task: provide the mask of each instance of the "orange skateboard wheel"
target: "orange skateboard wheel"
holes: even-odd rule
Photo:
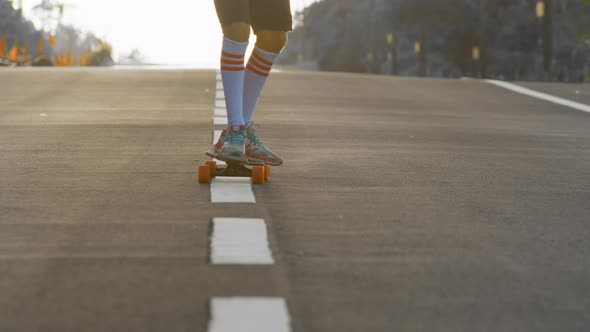
[[[211,183],[211,167],[208,165],[199,165],[198,170],[198,182],[201,184],[207,184]]]
[[[255,184],[264,184],[265,180],[265,170],[264,166],[253,166],[252,169],[252,183]]]
[[[206,163],[204,163],[210,167],[211,177],[213,177],[213,176],[217,170],[217,165],[216,161],[212,160],[208,160],[210,161],[206,161]]]
[[[265,182],[268,182],[270,178],[270,173],[271,169],[270,165],[266,165],[264,166],[265,172]]]

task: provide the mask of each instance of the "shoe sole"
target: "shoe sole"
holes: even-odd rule
[[[244,157],[250,161],[253,161],[262,162],[267,165],[274,166],[280,166],[284,163],[281,159],[281,161],[274,162],[266,160],[248,156]]]
[[[248,163],[251,161],[247,158],[243,157],[238,157],[230,155],[226,155],[218,153],[216,153],[217,157],[216,155],[215,158],[220,157],[219,159],[224,159],[225,161],[243,163]]]

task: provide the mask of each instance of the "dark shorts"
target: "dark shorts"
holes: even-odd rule
[[[290,4],[290,0],[214,0],[219,20],[222,26],[232,25],[232,23],[243,22],[251,25],[255,33],[261,30],[284,31],[292,31],[292,18]]]

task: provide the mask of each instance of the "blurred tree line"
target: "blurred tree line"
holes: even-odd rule
[[[284,64],[296,64],[311,66],[321,70],[446,77],[468,76],[498,78],[513,80],[549,80],[579,82],[587,79],[590,74],[590,0],[541,0],[542,9],[538,0],[320,0],[296,14],[296,28],[291,34],[288,46],[280,60]]]
[[[4,0],[0,0],[0,38],[6,36],[5,46],[8,50],[19,41],[21,46],[25,43],[29,45],[33,45],[36,47],[38,39],[43,37],[40,31],[36,30],[32,22],[23,19],[21,11],[14,9],[11,1]]]
[[[19,44],[19,53],[22,57],[22,49],[26,44],[30,58],[36,59],[43,65],[54,65],[53,60],[54,56],[62,56],[66,55],[79,60],[83,55],[85,58],[85,64],[98,66],[103,65],[112,65],[111,48],[92,33],[84,33],[73,26],[61,24],[61,19],[50,28],[45,26],[46,22],[42,24],[48,31],[36,28],[34,24],[24,16],[21,10],[13,8],[13,1],[5,0],[0,0],[0,38],[5,37],[5,51],[10,50],[15,44]],[[46,0],[37,5],[40,10],[53,11],[61,5]],[[55,47],[50,46],[50,32],[53,37]],[[63,16],[63,4],[60,11]],[[43,59],[39,60],[42,55]]]

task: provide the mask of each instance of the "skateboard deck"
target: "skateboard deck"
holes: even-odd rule
[[[233,157],[225,156],[209,152],[204,153],[209,157],[226,162],[228,165],[233,164],[239,165],[256,166],[258,165],[263,166],[265,162],[259,161],[251,161],[245,158]]]
[[[261,161],[252,161],[245,158],[224,156],[209,152],[204,153],[210,157],[224,162],[228,165],[220,168],[214,160],[206,161],[205,165],[199,166],[198,175],[199,183],[210,183],[212,179],[219,176],[226,177],[251,177],[253,184],[263,184],[269,179],[270,173],[270,167]]]

